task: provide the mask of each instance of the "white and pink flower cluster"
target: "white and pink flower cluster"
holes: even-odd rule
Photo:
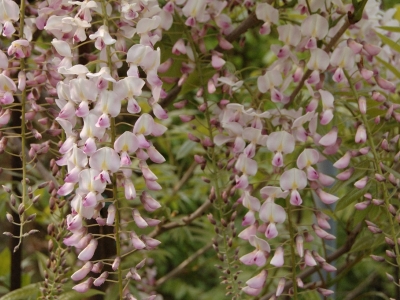
[[[314,251],[304,248],[303,241],[310,242],[313,238],[308,232],[313,232],[317,237],[327,240],[336,238],[326,230],[330,230],[329,217],[309,202],[303,201],[304,195],[313,198],[314,194],[325,205],[332,205],[340,198],[324,190],[334,183],[335,179],[319,171],[317,165],[328,157],[336,157],[342,150],[346,154],[333,165],[341,170],[348,167],[351,157],[369,154],[369,147],[364,147],[359,150],[347,151],[341,149],[342,139],[335,124],[339,122],[334,119],[337,107],[345,106],[339,99],[335,99],[332,84],[340,85],[346,91],[359,91],[361,96],[367,88],[371,98],[378,102],[385,102],[385,96],[396,91],[395,82],[399,82],[390,73],[385,74],[375,67],[379,63],[376,58],[382,50],[381,41],[372,28],[387,23],[373,1],[369,2],[359,23],[352,25],[347,17],[342,17],[345,11],[354,12],[354,8],[339,1],[332,1],[329,11],[322,1],[314,1],[310,13],[308,5],[299,4],[296,8],[304,20],[300,26],[293,24],[280,25],[279,16],[280,11],[267,3],[258,4],[256,10],[257,18],[265,23],[260,28],[260,34],[269,34],[272,26],[277,26],[280,44],[272,45],[271,50],[277,57],[262,75],[257,78],[257,88],[262,98],[275,103],[276,109],[261,110],[222,99],[214,111],[214,117],[211,122],[219,130],[214,139],[215,146],[227,145],[232,157],[227,163],[228,171],[233,165],[236,187],[242,194],[239,200],[248,210],[241,225],[248,227],[238,235],[256,249],[240,259],[244,264],[264,266],[271,251],[269,243],[256,235],[262,232],[269,241],[279,236],[273,258],[268,262],[275,267],[283,267],[287,230],[282,234],[278,233],[278,225],[287,221],[287,215],[292,209],[288,206],[301,207],[315,213],[315,224],[293,228],[300,265],[314,266],[318,264],[328,272],[336,270]],[[265,179],[271,184],[260,188],[262,202],[253,195],[252,176],[257,176],[260,166],[266,173],[265,163],[272,164],[271,178]],[[264,287],[267,273],[264,269],[260,274],[248,281],[244,291],[251,295],[258,295]],[[236,89],[231,88],[237,83],[241,83],[234,74],[230,74],[225,70],[224,77],[220,77],[219,82],[230,88],[229,94],[236,93],[239,100],[244,90],[240,84]],[[354,143],[362,145],[367,141],[366,125],[362,122],[355,122]],[[307,95],[308,104],[305,109],[293,104],[297,95],[301,91]],[[272,152],[272,161],[261,164],[257,159],[257,152]],[[388,54],[399,56],[386,45],[380,58],[398,65]],[[357,101],[359,115],[366,114],[366,98],[362,95]],[[386,117],[396,119],[398,106],[393,104],[386,112]],[[338,175],[338,180],[348,180],[355,169],[351,168]],[[369,177],[364,177],[354,184],[357,189],[364,189]],[[282,278],[277,287],[276,296],[282,294],[286,279]],[[276,199],[288,199],[285,206],[275,203]],[[334,27],[330,27],[328,19],[339,20]],[[375,29],[385,35],[393,35],[379,29]],[[209,93],[214,93],[216,89],[209,86]],[[300,279],[298,287],[304,286]],[[324,14],[314,13],[318,10]],[[356,82],[353,86],[349,80]],[[378,117],[374,122],[379,123]]]
[[[104,196],[109,184],[122,186],[126,200],[134,200],[139,198],[145,211],[151,212],[162,206],[147,191],[140,191],[138,196],[133,179],[133,169],[137,168],[142,174],[146,187],[150,191],[156,191],[161,189],[157,176],[151,171],[148,162],[163,163],[165,160],[152,143],[152,137],[159,137],[168,129],[156,120],[148,113],[142,113],[142,106],[137,98],[146,99],[155,116],[159,119],[165,119],[169,116],[159,103],[160,98],[165,96],[160,79],[157,74],[160,63],[160,49],[153,46],[162,39],[162,30],[170,27],[172,23],[172,15],[170,11],[160,8],[157,1],[132,1],[110,2],[104,1],[53,1],[43,2],[37,12],[36,25],[38,29],[45,30],[54,37],[51,43],[54,48],[55,57],[49,64],[61,75],[55,85],[57,97],[55,101],[60,110],[56,120],[65,133],[65,139],[59,150],[62,157],[56,161],[59,166],[66,166],[67,171],[63,184],[58,190],[58,195],[63,196],[74,194],[71,204],[71,214],[67,216],[67,228],[72,234],[63,240],[66,245],[75,247],[79,252],[78,258],[87,263],[72,276],[72,280],[83,280],[89,272],[100,273],[102,268],[90,262],[98,245],[98,238],[89,233],[85,223],[86,219],[95,219],[98,225],[114,226],[119,213],[117,204],[119,195],[114,192],[111,199]],[[157,240],[131,232],[131,243],[135,249],[153,249],[159,244]],[[124,110],[136,117],[131,130],[120,133],[116,120]],[[132,212],[132,217],[138,228],[157,225],[160,221],[144,217],[136,207]],[[73,288],[78,291],[83,292],[93,284],[99,287],[106,279],[109,272],[104,272],[96,279],[90,278]],[[94,53],[79,53],[80,43],[86,43],[91,41],[96,49]],[[77,63],[79,55],[84,55],[90,62],[86,65]],[[120,70],[124,64],[128,64],[128,71],[123,75]],[[107,205],[107,216],[103,217],[99,211]],[[138,42],[128,48],[127,41],[133,38]],[[118,258],[111,268],[116,271],[119,265]],[[116,17],[120,18],[115,23],[107,22]],[[146,84],[150,92],[142,92]],[[146,74],[145,80],[141,78],[142,71]],[[102,20],[102,26],[98,22],[91,24],[96,20]],[[16,90],[13,85],[7,91]]]

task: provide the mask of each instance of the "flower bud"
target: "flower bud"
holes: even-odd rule
[[[361,114],[366,114],[367,106],[366,102],[366,98],[364,96],[360,96],[362,97],[359,97],[358,102],[358,106]]]
[[[356,182],[354,184],[355,187],[359,189],[363,189],[366,185],[368,181],[368,176],[366,176]]]
[[[104,283],[108,276],[108,272],[106,271],[102,273],[98,278],[94,280],[93,285],[98,286],[100,286]]]
[[[20,203],[18,207],[18,214],[21,215],[25,212],[25,207],[23,203]]]
[[[92,285],[94,280],[92,279],[94,278],[88,278],[87,280],[71,288],[80,293],[84,293],[88,291]]]
[[[276,295],[278,298],[282,293],[283,291],[285,286],[286,280],[285,278],[281,278],[278,283],[277,289],[276,292],[275,296]]]
[[[91,262],[87,262],[83,267],[74,273],[71,277],[72,280],[77,281],[81,280],[86,277],[86,276],[91,270],[93,266],[93,263]]]
[[[385,261],[385,258],[380,256],[372,255],[369,256],[374,260],[378,262],[382,262]]]
[[[296,248],[297,252],[300,257],[303,257],[304,253],[304,240],[302,235],[297,235],[295,239],[296,243]]]
[[[9,222],[12,223],[14,222],[14,218],[13,217],[10,213],[6,213],[6,217]]]
[[[116,257],[113,262],[112,267],[112,268],[115,272],[119,267],[121,260],[121,258],[120,257]]]

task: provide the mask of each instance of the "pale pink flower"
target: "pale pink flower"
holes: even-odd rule
[[[72,280],[77,281],[81,280],[86,277],[87,274],[92,270],[93,264],[92,262],[87,262],[83,267],[75,272],[71,277]]]
[[[304,171],[294,168],[284,172],[281,176],[280,180],[280,184],[281,188],[285,191],[291,190],[291,194],[290,201],[291,204],[296,206],[301,205],[302,201],[301,197],[298,191],[299,190],[304,189],[307,185],[307,177]]]
[[[94,280],[93,278],[88,278],[87,280],[71,288],[80,293],[84,293],[88,291],[92,285]]]
[[[266,145],[269,150],[276,153],[275,154],[273,159],[272,164],[277,167],[283,167],[283,154],[287,154],[293,152],[295,145],[295,140],[293,136],[289,133],[285,131],[280,131],[278,132],[274,132],[270,134],[267,140],[267,144]]]
[[[78,256],[78,259],[85,261],[86,261],[90,260],[93,256],[98,244],[98,242],[96,239],[92,239],[89,243],[89,245],[84,248],[80,253]]]
[[[329,26],[327,19],[318,14],[312,14],[303,21],[301,25],[301,31],[303,36],[310,37],[305,46],[306,49],[317,49],[317,39],[322,40],[328,34]]]
[[[247,286],[254,289],[261,289],[265,284],[267,278],[268,272],[267,270],[262,270],[259,274],[246,281]]]
[[[275,296],[276,295],[278,298],[282,293],[283,291],[285,286],[286,280],[285,278],[281,278],[278,283],[277,289],[276,292]]]
[[[240,259],[241,262],[247,265],[250,265],[255,264],[260,267],[265,265],[266,263],[266,259],[268,256],[271,250],[269,245],[266,241],[261,239],[254,235],[253,235],[249,237],[249,243],[256,248],[254,251],[243,256]]]
[[[94,179],[100,179],[100,181],[104,183],[106,182],[111,183],[111,178],[110,180],[109,171],[112,174],[118,171],[120,167],[120,160],[119,156],[115,150],[111,148],[107,147],[103,147],[95,152],[89,159],[89,165],[94,169],[100,172]]]
[[[278,24],[279,20],[279,11],[269,4],[267,3],[258,3],[256,9],[256,13],[257,19],[261,20],[265,23],[261,26],[260,30],[260,34],[266,35],[270,33],[271,29],[271,24]]]
[[[280,206],[274,203],[273,200],[266,200],[260,208],[259,212],[259,216],[261,220],[267,223],[269,223],[267,228],[265,232],[266,237],[268,238],[272,238],[276,237],[278,234],[275,223],[283,223],[286,219],[286,213],[284,209]]]
[[[356,132],[355,138],[355,142],[358,143],[365,143],[367,139],[367,135],[366,130],[364,125],[359,125]]]
[[[106,45],[111,45],[115,43],[117,41],[111,37],[108,30],[108,27],[104,25],[103,25],[99,27],[96,33],[89,35],[89,38],[93,40],[94,39],[96,39],[95,46],[98,50],[102,50]]]
[[[106,271],[102,273],[98,278],[94,280],[93,285],[98,286],[100,286],[104,283],[108,276],[108,272]]]
[[[15,31],[15,29],[13,25],[13,22],[15,22],[19,20],[19,7],[17,3],[11,0],[1,0],[0,3],[1,10],[0,19],[0,24],[4,24],[2,35],[7,37],[10,38]],[[0,32],[1,30],[1,25],[0,27]]]
[[[269,263],[277,267],[280,267],[284,265],[284,251],[283,247],[279,246],[275,251],[275,253],[273,257]]]
[[[334,74],[333,79],[335,82],[339,83],[344,80],[345,76],[344,75],[343,69],[346,69],[347,71],[351,70],[354,66],[355,62],[355,56],[354,52],[348,47],[347,46],[343,47],[339,47],[335,49],[331,56],[330,62],[332,66],[337,67],[337,68]]]

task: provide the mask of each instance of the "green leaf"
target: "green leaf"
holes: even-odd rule
[[[391,64],[381,59],[380,57],[376,56],[375,58],[389,70],[398,78],[400,78],[400,71]]]
[[[382,27],[378,27],[384,30],[386,30],[392,32],[400,32],[400,27],[396,26],[380,26]]]
[[[383,43],[384,43],[397,52],[400,53],[400,45],[396,42],[395,42],[388,37],[381,34],[377,32],[376,33],[381,39]]]
[[[0,300],[36,300],[39,295],[39,290],[41,283],[34,283],[13,291],[7,294],[0,298]]]
[[[371,185],[371,182],[368,182],[368,183],[364,188],[360,190],[356,189],[353,189],[352,192],[351,192],[340,199],[337,204],[335,210],[335,212],[337,212],[346,208],[354,202],[359,198],[365,194],[369,189]]]
[[[190,140],[187,140],[182,144],[177,153],[176,158],[178,160],[183,158],[189,154],[196,145],[196,143]]]
[[[11,256],[10,251],[8,247],[6,247],[0,254],[0,263],[1,261],[0,268],[0,276],[4,276],[8,274],[9,274],[10,270]]]
[[[399,173],[391,168],[387,166],[382,163],[381,166],[384,170],[392,174],[397,178],[400,179],[400,173]]]
[[[79,293],[73,290],[66,292],[62,294],[57,298],[60,300],[82,300],[95,295],[105,295],[105,293],[101,291],[93,289],[91,289],[84,293]]]

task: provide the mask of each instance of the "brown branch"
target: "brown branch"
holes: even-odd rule
[[[354,229],[347,237],[345,244],[334,252],[332,254],[328,255],[326,259],[327,263],[330,263],[349,251],[352,247],[358,234],[360,233],[362,227],[362,223],[359,223]],[[307,269],[300,273],[295,277],[302,279],[306,278],[316,272],[319,268],[318,266]],[[275,293],[276,292],[271,292],[259,299],[262,300],[266,300],[271,298]],[[292,281],[287,281],[285,285],[284,290],[285,291],[292,287],[293,283]]]
[[[164,232],[174,228],[185,226],[189,224],[195,220],[196,218],[201,217],[206,210],[211,206],[211,202],[208,200],[205,202],[195,211],[193,213],[181,218],[180,220],[176,221],[174,221],[160,225],[153,230],[149,235],[151,237],[155,237],[159,235]]]
[[[181,179],[177,182],[173,188],[173,194],[174,196],[189,179],[192,176],[195,169],[198,165],[198,163],[194,161],[186,171],[183,175]]]
[[[157,280],[155,285],[158,286],[162,285],[164,283],[171,278],[182,272],[187,266],[197,258],[202,255],[209,249],[211,248],[212,244],[211,242],[198,250],[190,256],[169,273]]]

